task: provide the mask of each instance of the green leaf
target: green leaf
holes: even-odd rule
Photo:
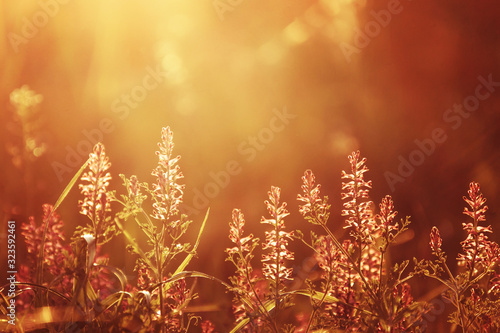
[[[112,294],[107,297],[102,301],[101,305],[103,309],[102,312],[103,312],[110,308],[115,304],[123,299],[123,297],[128,296],[129,298],[133,298],[133,296],[131,293],[123,291],[119,291]]]
[[[89,158],[87,160],[72,178],[59,197],[53,207],[53,209],[45,221],[43,221],[45,224],[44,231],[41,239],[42,239],[38,258],[37,267],[37,276],[36,281],[38,284],[42,284],[43,274],[44,251],[45,245],[46,236],[48,228],[48,225],[54,211],[58,210],[57,209],[64,200],[70,191],[76,183],[83,172],[86,168],[89,162]]]
[[[55,211],[63,201],[66,197],[67,195],[78,180],[81,175],[87,166],[89,162],[89,160],[87,160],[73,177],[68,184],[59,197],[54,206],[53,212],[54,211]]]
[[[120,230],[127,239],[128,241],[135,251],[135,252],[139,254],[142,259],[147,263],[148,267],[152,269],[154,274],[157,274],[157,270],[155,269],[155,265],[151,262],[149,258],[141,249],[135,240],[130,234],[124,227],[121,223],[118,218],[115,218],[115,223]]]
[[[90,282],[91,281],[87,281],[86,286],[86,295],[89,299],[94,308],[98,303],[98,297],[95,291]]]
[[[52,294],[64,300],[68,303],[72,302],[71,301],[71,300],[67,298],[67,297],[52,289],[45,286],[38,285],[34,283],[24,282],[16,282],[17,287],[18,286],[25,286],[30,287],[25,289],[20,289],[16,292],[16,296],[17,296],[23,293],[24,291],[33,289],[39,289]]]
[[[210,209],[207,209],[207,212],[203,221],[195,244],[194,245],[192,250],[184,260],[178,267],[171,277],[165,281],[153,287],[153,290],[164,284],[166,289],[170,288],[171,284],[176,281],[183,278],[188,277],[201,277],[208,278],[212,280],[216,280],[220,282],[225,285],[223,282],[211,276],[197,272],[196,273],[190,272],[185,272],[184,270],[194,256],[203,232],[206,222],[208,218],[209,212]],[[202,275],[196,275],[200,273]]]
[[[202,272],[196,271],[183,271],[173,275],[169,278],[161,283],[159,283],[152,288],[151,291],[153,291],[163,284],[168,285],[176,281],[186,278],[203,278],[220,283],[221,285],[225,287],[229,290],[233,290],[232,286],[221,280],[215,277]]]
[[[208,208],[204,219],[200,228],[200,229],[196,242],[193,247],[192,251],[187,256],[184,260],[178,267],[174,273],[174,276],[183,271],[187,266],[191,260],[194,256],[203,232],[206,222],[207,221],[210,209]],[[170,287],[171,283],[167,283],[166,286],[167,290]]]
[[[250,318],[245,318],[245,319],[239,322],[230,332],[231,333],[235,333],[237,332],[248,324],[250,320]],[[264,307],[268,314],[271,310],[275,309],[274,308],[276,303],[275,304],[275,300],[270,300],[264,304]]]
[[[328,295],[326,295],[322,292],[315,292],[317,291],[312,292],[308,290],[302,289],[300,290],[295,290],[290,292],[290,294],[296,294],[306,296],[314,299],[320,301],[324,300],[322,301],[329,303],[334,303],[339,302],[339,299],[335,297]]]
[[[126,275],[124,274],[122,270],[116,267],[105,265],[97,265],[97,264],[93,266],[100,268],[103,268],[114,274],[116,276],[120,283],[121,290],[124,290],[126,285],[127,281]]]

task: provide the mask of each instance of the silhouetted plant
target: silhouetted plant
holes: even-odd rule
[[[168,126],[162,129],[161,141],[158,145],[159,149],[156,153],[159,159],[157,167],[151,173],[156,178],[152,186],[146,183],[140,183],[134,174],[129,179],[120,174],[127,192],[118,199],[115,193],[113,200],[122,204],[123,208],[117,215],[116,223],[123,232],[129,241],[128,250],[137,257],[135,270],[138,274],[137,290],[143,295],[147,295],[147,305],[149,309],[145,318],[138,317],[143,322],[148,324],[148,330],[156,331],[181,332],[187,331],[193,320],[199,319],[185,313],[185,307],[196,295],[189,289],[184,281],[175,275],[182,272],[194,255],[199,239],[194,246],[181,241],[192,221],[184,214],[180,214],[179,206],[182,202],[184,186],[178,182],[184,177],[178,164],[181,156],[174,156],[173,151],[174,146],[173,133]],[[144,233],[151,249],[145,252],[125,229],[123,225],[129,218],[133,218]],[[177,269],[170,267],[174,259],[182,253],[186,254],[186,258]],[[151,201],[151,212],[146,211],[144,204],[148,197],[142,191],[148,194]]]
[[[463,332],[496,332],[500,330],[500,271],[498,265],[500,258],[500,247],[496,242],[488,240],[487,234],[493,232],[490,224],[486,227],[479,224],[486,221],[485,214],[488,208],[485,204],[486,200],[481,193],[479,183],[471,182],[469,186],[468,197],[463,198],[470,208],[465,207],[463,213],[472,218],[472,222],[461,223],[467,234],[466,239],[461,244],[463,253],[458,253],[457,264],[464,269],[456,275],[452,273],[447,263],[447,256],[441,248],[442,242],[438,227],[433,227],[430,234],[430,246],[435,260],[423,260],[417,263],[416,272],[440,281],[447,289],[444,294],[454,306],[455,310],[449,317],[450,322],[461,327]]]
[[[90,154],[88,162],[88,166],[89,170],[82,175],[79,187],[84,199],[79,201],[80,213],[90,219],[91,223],[84,227],[78,226],[73,237],[77,239],[86,235],[91,235],[94,239],[96,245],[101,245],[111,240],[117,233],[117,229],[111,216],[111,194],[108,190],[109,182],[111,179],[111,175],[108,171],[111,165],[109,159],[106,155],[104,146],[98,142]]]
[[[279,310],[290,305],[289,298],[290,294],[286,292],[285,280],[291,280],[292,269],[286,266],[286,262],[294,259],[293,253],[288,250],[288,241],[292,239],[293,232],[285,232],[284,218],[289,214],[286,208],[286,203],[280,203],[280,188],[272,186],[268,194],[269,200],[264,201],[271,218],[262,217],[261,223],[271,225],[274,229],[265,232],[266,237],[262,247],[265,252],[262,256],[262,276],[258,277],[254,272],[251,261],[253,257],[253,252],[259,243],[259,239],[251,235],[243,237],[243,230],[245,223],[243,214],[237,209],[233,210],[233,218],[230,224],[230,239],[237,246],[226,249],[228,256],[227,260],[231,261],[236,266],[236,275],[230,278],[232,285],[232,290],[236,295],[236,305],[234,309],[238,326],[232,330],[255,331],[266,331],[277,332],[283,329],[290,331],[291,327],[279,324]]]
[[[21,228],[29,255],[27,264],[20,267],[18,296],[22,297],[18,305],[26,310],[26,319],[37,323],[26,323],[26,328],[46,328],[50,330],[102,331],[115,330],[186,332],[198,318],[185,313],[187,303],[196,296],[183,278],[187,276],[208,277],[201,273],[183,271],[194,255],[205,223],[206,217],[194,246],[179,241],[191,222],[185,215],[179,216],[178,206],[182,201],[183,186],[177,183],[183,176],[176,164],[180,157],[172,157],[173,135],[169,128],[163,128],[158,165],[152,174],[157,178],[152,187],[145,183],[140,184],[135,175],[127,179],[122,176],[127,193],[118,200],[114,191],[107,190],[111,177],[109,160],[101,143],[96,144],[87,161],[72,179],[55,205],[44,205],[43,223],[38,226],[33,218]],[[131,287],[122,271],[109,265],[106,257],[99,254],[101,245],[110,241],[121,232],[122,231],[130,243],[128,247],[131,252],[139,255],[136,267],[138,274],[137,287]],[[76,182],[80,181],[79,187],[83,196],[78,205],[81,214],[89,218],[90,223],[76,228],[70,244],[66,243],[62,230],[63,224],[56,210]],[[133,217],[149,239],[151,250],[144,252],[122,225],[129,217]],[[185,259],[175,270],[169,266],[173,258],[182,253],[186,253]],[[148,214],[142,206],[148,197],[140,191],[150,194],[152,213]],[[112,201],[123,204],[123,209],[113,214]],[[204,321],[205,330],[211,330],[210,322]],[[53,316],[61,317],[57,323],[51,321]],[[28,295],[31,289],[35,297]],[[52,315],[47,317],[47,308]],[[152,220],[159,220],[158,225]]]
[[[311,299],[313,309],[306,331],[330,327],[351,331],[383,331],[388,332],[419,331],[421,325],[419,320],[426,309],[423,304],[413,301],[408,282],[412,275],[402,277],[409,261],[392,265],[385,259],[388,248],[400,234],[406,230],[410,222],[408,218],[399,222],[394,221],[396,214],[391,197],[386,196],[380,205],[380,213],[376,216],[372,210],[373,204],[369,199],[369,190],[372,186],[371,181],[365,180],[364,175],[368,170],[365,159],[361,159],[358,151],[349,156],[351,172],[342,171],[342,177],[345,181],[342,185],[342,199],[346,200],[343,204],[342,216],[346,216],[346,224],[350,237],[341,243],[327,226],[330,206],[327,197],[320,198],[320,185],[316,185],[314,174],[308,169],[303,176],[302,194],[297,197],[304,204],[300,206],[300,212],[307,221],[322,228],[327,234],[318,236],[312,231],[310,244],[306,243],[313,251],[323,273],[320,288],[323,297],[318,301]],[[314,283],[308,282],[312,295],[316,293]],[[325,296],[332,296],[329,301]]]
[[[464,213],[473,220],[462,224],[467,235],[457,260],[461,272],[453,274],[449,267],[438,227],[431,228],[430,245],[434,259],[414,260],[415,268],[407,274],[409,259],[395,264],[389,260],[391,247],[410,225],[409,216],[398,221],[392,197],[384,196],[377,208],[368,195],[373,183],[366,179],[366,161],[357,151],[349,155],[350,172],[342,171],[342,214],[348,234],[340,241],[330,229],[330,205],[326,196],[322,196],[312,171],[306,170],[302,178],[302,193],[297,196],[300,215],[315,228],[307,241],[300,230],[287,231],[285,221],[290,214],[281,198],[281,188],[272,186],[264,202],[269,214],[260,221],[266,228],[263,241],[245,232],[246,221],[241,209],[233,209],[229,229],[230,247],[226,249],[227,257],[236,270],[228,283],[202,272],[186,270],[196,252],[208,215],[203,220],[196,241],[192,245],[184,240],[192,220],[180,211],[184,189],[178,156],[174,155],[173,132],[166,126],[162,131],[157,154],[158,164],[151,173],[155,180],[151,184],[140,182],[137,177],[120,175],[124,186],[123,195],[110,190],[110,162],[101,143],[96,144],[88,159],[66,187],[55,204],[43,206],[42,224],[32,217],[20,227],[29,257],[19,268],[16,297],[19,311],[17,331],[122,332],[189,332],[196,326],[204,333],[217,332],[217,326],[188,311],[188,305],[197,295],[188,278],[202,278],[217,282],[234,295],[232,306],[235,322],[231,332],[423,332],[426,328],[425,316],[431,305],[413,300],[410,283],[422,275],[437,280],[446,287],[445,295],[455,308],[448,321],[461,327],[463,332],[495,332],[500,330],[500,246],[487,238],[493,228],[484,225],[487,206],[476,182],[470,184]],[[65,239],[62,220],[56,211],[77,182],[83,198],[78,203],[78,210],[91,222],[77,227],[70,242]],[[121,234],[127,239],[127,249],[135,259],[136,281],[129,281],[121,270],[109,264],[109,258],[101,253],[101,247]],[[318,278],[304,281],[303,285],[297,285],[291,265],[296,256],[289,249],[289,242],[295,239],[306,245],[317,264]],[[146,244],[130,235],[128,224],[133,220],[144,233]],[[1,287],[0,310],[5,315],[11,298]],[[307,311],[295,305],[305,298],[310,306]],[[13,329],[4,321],[0,321],[2,330]],[[254,258],[261,249],[263,257]]]

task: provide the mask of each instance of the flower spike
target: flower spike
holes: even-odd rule
[[[91,228],[82,228],[77,231],[80,235],[87,233],[91,233],[100,244],[106,243],[117,232],[109,215],[111,209],[110,205],[111,197],[108,188],[111,176],[108,171],[111,165],[105,151],[105,146],[101,143],[97,143],[94,147],[93,151],[89,156],[89,171],[83,174],[81,178],[82,182],[79,186],[81,192],[84,196],[84,199],[79,201],[80,213],[87,216],[92,222]]]
[[[159,159],[158,166],[152,171],[152,175],[157,177],[156,183],[153,186],[153,191],[155,198],[153,217],[164,221],[179,213],[179,206],[182,202],[183,196],[184,185],[178,184],[178,181],[184,177],[177,162],[180,160],[180,155],[173,157],[173,150],[174,146],[173,137],[173,133],[168,126],[162,129],[162,142],[158,143],[159,149],[156,153]]]

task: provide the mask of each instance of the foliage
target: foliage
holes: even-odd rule
[[[301,230],[288,231],[287,224],[291,214],[281,199],[281,188],[272,186],[264,203],[269,214],[259,220],[265,229],[263,240],[245,232],[246,221],[242,209],[233,209],[229,229],[229,239],[232,245],[226,249],[227,259],[236,269],[228,282],[201,272],[185,270],[194,257],[208,217],[208,210],[200,227],[196,241],[192,244],[185,240],[188,229],[193,221],[180,210],[184,192],[183,177],[179,164],[180,156],[174,154],[173,131],[165,126],[158,144],[158,165],[152,170],[153,182],[140,182],[136,175],[120,175],[124,186],[123,194],[110,189],[111,166],[102,143],[96,144],[88,159],[66,187],[54,205],[44,204],[41,224],[33,216],[21,228],[28,256],[18,272],[16,296],[8,295],[6,287],[1,288],[0,310],[5,315],[11,298],[15,296],[19,313],[15,328],[1,320],[1,330],[33,331],[106,332],[188,332],[193,330],[210,333],[225,330],[189,311],[188,304],[198,296],[191,278],[204,278],[218,283],[234,296],[232,303],[234,322],[230,332],[422,332],[426,330],[426,314],[433,308],[427,302],[414,300],[410,286],[424,276],[444,284],[446,296],[454,308],[448,320],[466,332],[490,332],[500,330],[500,300],[499,245],[487,238],[492,232],[491,225],[485,226],[487,206],[477,183],[470,183],[464,214],[473,220],[462,224],[466,237],[456,261],[462,269],[454,275],[449,268],[438,228],[433,227],[429,236],[433,259],[415,260],[411,271],[409,259],[395,264],[390,259],[390,249],[409,228],[410,218],[398,219],[391,196],[384,196],[377,208],[370,198],[372,182],[366,178],[366,161],[357,151],[349,155],[349,171],[342,171],[342,213],[348,233],[341,241],[331,229],[330,214],[331,206],[311,170],[306,170],[302,178],[298,212],[312,230],[308,239]],[[62,231],[64,224],[57,210],[69,192],[77,183],[82,197],[77,207],[88,223],[77,227],[69,242]],[[136,278],[130,279],[102,253],[102,245],[113,241],[124,236],[129,254],[135,261]],[[297,279],[293,266],[295,255],[290,249],[291,241],[299,241],[309,252],[317,268],[317,278]],[[136,238],[130,233],[130,223],[134,223],[143,233]]]
[[[372,186],[371,181],[365,180],[364,175],[368,170],[365,158],[361,159],[359,151],[349,155],[350,173],[343,171],[342,198],[344,200],[342,214],[346,218],[345,222],[350,236],[341,243],[327,226],[330,206],[326,197],[320,198],[320,185],[315,185],[315,175],[308,169],[302,178],[303,182],[302,189],[303,193],[297,199],[303,203],[300,207],[300,212],[308,222],[321,227],[325,234],[321,235],[311,234],[311,242],[306,245],[315,251],[315,256],[322,271],[322,280],[318,290],[323,294],[334,297],[338,301],[328,302],[325,297],[318,302],[312,299],[312,310],[307,329],[318,330],[326,326],[349,331],[379,331],[384,332],[405,331],[421,331],[421,324],[419,320],[426,310],[425,304],[413,301],[408,280],[412,277],[403,275],[409,261],[392,265],[388,262],[386,254],[390,245],[405,231],[410,223],[408,217],[396,223],[392,198],[388,195],[381,201],[379,214],[373,213],[373,204],[369,199],[369,191]],[[317,286],[310,282],[311,295],[317,293]]]
[[[447,256],[441,248],[442,242],[438,227],[433,227],[430,234],[430,244],[435,260],[423,260],[418,262],[415,270],[416,274],[421,274],[440,281],[447,289],[445,295],[453,305],[455,310],[449,317],[450,322],[461,327],[463,332],[494,332],[500,330],[500,271],[498,265],[500,258],[500,247],[496,242],[488,240],[487,234],[493,232],[490,224],[486,227],[479,224],[486,221],[485,214],[488,208],[485,204],[486,200],[481,193],[479,183],[471,182],[469,186],[468,197],[463,198],[470,208],[465,207],[463,213],[471,218],[472,222],[461,223],[467,235],[465,240],[461,242],[462,252],[458,254],[457,261],[458,265],[464,268],[461,272],[455,275],[451,271],[447,263]]]

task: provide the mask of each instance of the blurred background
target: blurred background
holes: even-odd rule
[[[208,206],[211,214],[195,260],[188,267],[226,279],[233,269],[224,259],[232,208],[241,208],[245,214],[248,231],[264,239],[260,217],[267,214],[264,203],[270,186],[279,186],[291,212],[288,229],[302,229],[306,235],[311,228],[300,217],[296,200],[304,170],[312,169],[332,205],[331,227],[342,238],[344,220],[340,215],[341,170],[348,170],[347,154],[359,149],[368,160],[368,178],[373,180],[372,199],[377,205],[386,193],[392,195],[400,217],[411,216],[412,224],[405,241],[393,248],[393,260],[430,257],[428,233],[433,225],[439,226],[449,258],[455,258],[465,234],[462,229],[464,200],[470,180],[478,181],[490,207],[487,218],[496,232],[492,238],[499,241],[500,167],[500,4],[496,1],[436,1],[278,0],[134,1],[1,1],[0,5],[0,60],[1,66],[0,89],[0,198],[2,227],[1,244],[5,244],[6,220],[16,220],[18,227],[32,215],[40,220],[42,203],[54,203],[87,156],[95,141],[102,141],[112,164],[113,188],[122,191],[118,174],[137,175],[141,181],[152,181],[151,171],[158,161],[155,155],[162,127],[170,126],[174,133],[175,148],[185,179],[184,207],[194,221],[186,241],[193,242]],[[228,312],[231,296],[209,283],[200,282],[200,304],[211,304],[209,317]],[[87,223],[76,207],[80,194],[74,188],[60,209],[69,239],[76,225]],[[113,262],[133,277],[133,261],[123,258],[125,242],[120,235],[107,250]],[[300,271],[311,255],[302,244],[294,244],[296,273]],[[11,100],[10,94],[25,85],[41,96]],[[429,285],[414,285],[415,297],[428,298]],[[141,236],[136,227],[130,223],[129,229]],[[446,321],[444,314],[433,325]],[[18,107],[29,103],[24,113]]]

